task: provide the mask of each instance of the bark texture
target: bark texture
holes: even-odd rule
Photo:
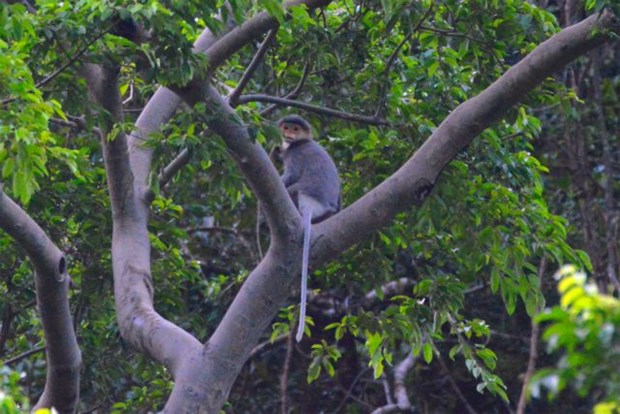
[[[287,300],[292,287],[297,283],[301,260],[301,228],[298,216],[285,196],[284,187],[275,178],[273,169],[261,148],[247,139],[247,130],[235,119],[232,112],[214,90],[195,80],[189,86],[175,90],[190,105],[206,101],[207,112],[205,116],[209,127],[222,136],[263,206],[272,231],[272,243],[266,256],[244,284],[218,327],[203,349],[202,353],[187,365],[183,377],[195,380],[175,386],[165,412],[176,412],[171,408],[182,406],[181,402],[196,397],[195,406],[187,412],[217,412],[221,407],[239,371],[264,330]],[[564,30],[542,44],[479,95],[461,104],[439,127],[409,161],[383,183],[339,214],[317,225],[313,231],[312,266],[319,266],[365,238],[388,223],[397,213],[423,202],[445,166],[479,134],[557,69],[609,39],[608,33],[600,29],[611,29],[615,23],[613,14],[606,12]],[[198,401],[199,395],[205,397],[202,402]]]
[[[34,409],[55,407],[60,413],[76,413],[79,396],[79,385],[81,361],[81,354],[73,327],[67,294],[69,282],[66,259],[64,255],[39,226],[15,203],[3,192],[0,185],[0,227],[15,239],[26,252],[35,270],[35,279],[37,303],[44,329],[47,369],[45,388]]]
[[[128,136],[119,133],[111,141],[108,136],[114,123],[122,121],[115,68],[87,65],[83,72],[93,99],[111,115],[101,125],[103,148],[114,220],[112,249],[116,304],[119,324],[123,337],[134,346],[164,364],[176,379],[173,391],[164,409],[166,413],[219,413],[242,366],[279,309],[286,303],[293,288],[298,282],[301,260],[302,228],[299,216],[265,150],[251,139],[247,129],[222,97],[206,80],[208,74],[201,74],[183,87],[177,87],[173,90],[189,105],[205,104],[204,119],[211,130],[221,136],[262,206],[271,232],[271,244],[265,257],[247,279],[211,338],[204,344],[185,331],[161,317],[154,309],[150,261],[150,247],[147,228],[152,151],[141,144],[148,135],[160,128],[172,115],[179,101],[168,89],[158,91],[139,118],[134,132]],[[483,92],[456,108],[412,158],[383,183],[336,216],[316,226],[313,232],[312,267],[319,266],[389,223],[397,213],[423,202],[446,165],[479,134],[555,70],[607,40],[609,35],[597,28],[611,28],[614,22],[613,16],[607,12],[564,30],[541,45]],[[205,53],[212,70],[245,45],[277,26],[276,19],[263,12],[219,38],[206,42]],[[307,0],[287,3],[288,5],[304,3],[310,8],[328,5],[328,0]]]

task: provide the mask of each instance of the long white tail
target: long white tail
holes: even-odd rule
[[[304,228],[304,234],[302,258],[301,292],[300,309],[298,329],[296,335],[296,341],[300,342],[303,336],[304,332],[306,311],[307,293],[308,266],[310,245],[312,210],[311,208],[306,208],[302,210],[302,217]]]

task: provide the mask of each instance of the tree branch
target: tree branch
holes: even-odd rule
[[[351,121],[363,123],[371,125],[386,125],[390,124],[386,120],[372,116],[358,115],[318,106],[299,101],[262,94],[250,94],[239,97],[238,102],[240,104],[251,102],[266,102],[303,109],[307,111],[339,118]]]
[[[181,151],[168,165],[164,168],[159,176],[159,187],[164,188],[174,176],[178,172],[190,161],[191,157],[190,151],[186,148]]]
[[[73,326],[67,294],[69,281],[65,256],[48,237],[38,224],[4,193],[0,186],[0,227],[10,235],[24,248],[35,270],[35,279],[37,302],[46,340],[47,372],[45,388],[35,408],[54,407],[62,413],[72,413],[76,410],[79,398],[79,387],[81,356]]]
[[[432,3],[428,9],[416,25],[411,31],[397,46],[389,58],[384,71],[383,75],[385,79],[379,94],[380,100],[374,117],[379,118],[383,117],[387,86],[389,79],[389,75],[391,67],[393,64],[405,43],[409,41],[413,35],[417,32],[423,23],[428,18],[434,7],[435,3]]]
[[[447,378],[450,385],[457,396],[463,404],[466,410],[470,414],[477,414],[477,413],[470,404],[469,402],[463,394],[458,385],[452,376],[448,368],[443,360],[440,355],[436,352],[436,358],[442,369],[446,375]]]
[[[272,29],[261,44],[258,50],[244,73],[238,83],[236,88],[232,91],[228,97],[228,103],[233,107],[237,106],[237,100],[253,75],[271,43],[277,33],[277,29]]]
[[[539,326],[532,318],[531,328],[530,343],[528,364],[517,406],[516,414],[524,414],[527,401],[527,392],[531,378],[534,374],[536,369],[536,364],[538,353],[537,349],[538,345]]]
[[[286,349],[286,354],[282,369],[282,373],[280,379],[281,410],[281,414],[288,414],[289,411],[288,406],[288,384],[290,368],[294,346],[293,337],[294,330],[291,329],[289,333],[287,338]]]
[[[225,35],[220,39],[208,50],[207,58],[211,71],[219,66],[240,49],[255,39],[263,33],[267,31],[278,27],[278,23],[277,19],[266,12],[261,12],[245,22]],[[320,8],[328,5],[333,0],[293,0],[285,2],[284,7],[288,8],[299,5],[303,5],[310,9]]]
[[[396,404],[391,399],[388,391],[386,391],[386,397],[387,403],[383,406],[379,407],[372,412],[374,414],[385,414],[395,412],[413,412],[413,408],[408,398],[406,384],[406,377],[415,364],[415,358],[410,351],[406,358],[401,361],[394,369],[394,395],[396,399]]]
[[[415,365],[416,361],[415,358],[411,352],[409,352],[406,358],[396,366],[394,374],[394,394],[400,409],[405,410],[411,410],[412,406],[407,394],[406,382],[406,378],[408,374]]]
[[[259,145],[249,140],[246,129],[238,122],[235,113],[211,87],[195,78],[187,87],[178,89],[178,93],[191,105],[206,101],[208,127],[223,137],[252,188],[262,202],[273,203],[266,209],[270,226],[279,222],[282,241],[275,237],[265,257],[247,279],[219,325],[201,352],[191,354],[186,362],[183,377],[176,380],[173,391],[164,410],[171,413],[180,406],[185,411],[217,412],[225,401],[233,382],[252,349],[281,306],[286,302],[300,266],[301,229],[298,215],[266,154]],[[513,105],[556,69],[608,39],[604,32],[591,32],[596,27],[606,29],[612,26],[613,16],[606,12],[599,21],[595,16],[575,26],[564,30],[541,45],[481,94],[458,107],[437,129],[429,139],[404,166],[387,180],[355,203],[335,216],[313,227],[312,250],[313,266],[318,266],[387,224],[397,213],[423,201],[444,167],[484,129],[499,118]],[[220,61],[257,34],[273,28],[274,20],[265,16],[239,27],[236,33],[247,41],[242,42],[234,35],[209,49],[208,56],[215,47],[220,56],[213,54],[211,63]],[[192,399],[188,399],[183,390],[187,387],[201,392]],[[269,218],[277,211],[281,211],[284,216]],[[228,45],[229,40],[238,46]]]
[[[531,379],[535,372],[538,353],[539,326],[532,317],[531,324],[531,330],[529,352],[529,356],[527,370],[524,377],[522,387],[517,406],[516,414],[524,414],[527,400],[527,394]],[[541,280],[546,271],[548,261],[546,256],[543,256],[538,268],[538,276]]]
[[[35,84],[35,88],[39,89],[49,83],[75,62],[81,56],[87,51],[89,47],[101,38],[107,33],[111,30],[111,28],[107,28],[93,38],[86,44],[80,49],[70,58],[63,64],[53,72],[40,81]],[[14,97],[10,97],[0,101],[0,106],[4,106],[17,99]]]
[[[397,213],[421,204],[431,191],[443,168],[479,134],[506,113],[509,108],[514,105],[555,71],[581,55],[591,50],[610,39],[608,31],[616,28],[616,20],[611,12],[605,10],[602,14],[591,16],[580,23],[565,29],[545,41],[480,94],[459,105],[441,124],[418,150],[399,170],[370,192],[336,215],[316,225],[312,232],[316,236],[311,255],[312,266],[317,266],[334,257],[389,223]]]
[[[278,173],[268,155],[259,143],[251,139],[247,129],[234,111],[224,100],[213,87],[198,79],[191,82],[185,88],[174,89],[191,107],[202,102],[206,102],[208,110],[206,122],[210,130],[221,136],[234,158],[252,190],[260,202],[271,232],[273,242],[280,242],[290,236],[291,228],[290,223],[298,219],[299,215],[282,182]]]
[[[91,98],[107,112],[101,123],[103,153],[113,214],[112,256],[114,279],[114,292],[118,323],[122,336],[135,347],[148,354],[168,368],[174,377],[186,354],[200,347],[200,343],[187,332],[160,316],[153,308],[153,291],[150,258],[150,246],[147,226],[148,218],[148,202],[139,190],[140,186],[135,180],[128,150],[127,137],[121,130],[112,140],[108,139],[116,124],[122,122],[122,106],[118,83],[118,70],[92,64],[86,64],[82,71],[87,83]]]
[[[10,366],[21,361],[22,360],[27,358],[40,352],[45,352],[45,346],[40,346],[31,349],[23,353],[12,358],[6,360],[1,363],[6,366]]]
[[[306,62],[303,69],[302,75],[300,79],[294,89],[284,96],[284,98],[289,99],[295,99],[299,94],[309,74],[311,66],[308,61]],[[274,104],[260,111],[260,116],[264,117],[268,115],[280,106],[279,104]]]

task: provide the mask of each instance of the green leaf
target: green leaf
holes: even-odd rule
[[[431,361],[432,363],[433,355],[433,349],[431,344],[429,343],[425,343],[422,348],[424,361],[429,365]]]

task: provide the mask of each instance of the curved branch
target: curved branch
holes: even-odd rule
[[[289,236],[294,226],[299,226],[299,215],[289,196],[279,175],[268,155],[260,144],[250,138],[249,132],[235,112],[225,101],[214,88],[200,79],[194,79],[187,86],[174,90],[191,106],[201,103],[206,103],[207,107],[206,122],[210,130],[221,136],[234,158],[252,190],[260,202],[270,228],[273,243],[279,243]]]
[[[278,23],[277,19],[266,12],[261,12],[231,31],[216,42],[207,52],[207,60],[211,70],[215,69],[226,61],[230,56],[265,32],[278,27]],[[288,8],[299,5],[303,5],[309,9],[313,9],[323,7],[329,4],[333,0],[293,0],[285,3],[283,7]]]
[[[514,105],[559,68],[610,39],[608,31],[616,28],[616,19],[609,10],[599,15],[591,16],[580,23],[565,29],[545,41],[480,94],[459,105],[441,124],[418,150],[399,170],[370,192],[336,215],[316,225],[312,256],[312,266],[316,266],[334,257],[389,223],[396,214],[424,202],[444,167],[479,134],[506,113],[509,108]]]
[[[45,388],[35,408],[54,407],[62,413],[74,413],[77,407],[79,396],[79,386],[81,359],[81,354],[73,327],[67,294],[69,281],[65,256],[48,237],[40,226],[2,191],[0,186],[0,226],[24,248],[35,270],[35,280],[37,301],[46,340],[47,373]]]
[[[348,113],[336,110],[289,99],[276,97],[263,94],[250,94],[241,96],[238,100],[239,105],[240,104],[251,102],[264,102],[299,108],[307,111],[339,118],[351,121],[363,123],[371,125],[386,125],[390,124],[386,120],[372,116],[368,116]]]
[[[264,258],[242,286],[218,327],[202,350],[189,356],[182,378],[177,380],[164,412],[180,412],[173,409],[180,407],[186,412],[200,411],[217,412],[223,404],[235,378],[263,332],[288,298],[295,278],[290,276],[299,272],[299,249],[301,238],[299,217],[280,180],[274,179],[275,169],[260,146],[249,139],[246,129],[239,123],[234,113],[212,87],[196,79],[177,91],[190,104],[206,101],[208,126],[222,136],[260,200],[271,204],[267,218],[282,225],[283,241],[274,240]],[[432,187],[443,168],[485,128],[505,113],[508,109],[556,69],[608,39],[603,32],[591,33],[594,28],[611,28],[613,17],[607,12],[598,22],[596,16],[561,32],[543,44],[480,95],[462,104],[444,121],[430,138],[403,167],[387,180],[354,204],[335,216],[315,226],[312,251],[313,265],[318,265],[335,256],[389,222],[397,213],[423,201]],[[254,35],[270,28],[268,18],[261,29],[257,28],[254,22],[248,30]],[[275,211],[280,211],[286,216],[270,218]],[[186,389],[192,389],[192,400],[186,397]],[[247,175],[262,172],[268,176]],[[281,206],[276,204],[283,201],[287,204]]]
[[[91,99],[101,106],[107,113],[101,125],[103,153],[113,214],[112,256],[114,280],[114,295],[120,332],[124,339],[166,366],[174,377],[186,354],[200,347],[200,343],[190,334],[161,316],[153,309],[153,290],[151,272],[149,239],[147,226],[148,218],[148,201],[142,197],[135,180],[128,150],[127,137],[123,132],[118,132],[112,140],[108,138],[116,123],[122,121],[121,99],[119,91],[118,70],[88,63],[83,69]]]

